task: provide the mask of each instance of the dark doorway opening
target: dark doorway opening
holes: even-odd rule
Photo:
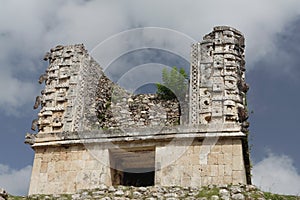
[[[111,149],[110,152],[111,179],[113,185],[136,186],[136,187],[145,186],[153,186],[155,183],[155,147],[139,147],[141,148],[119,149]]]
[[[140,173],[128,172],[131,171],[137,171],[140,169],[127,169],[124,173],[123,171],[123,176],[122,185],[129,186],[134,186],[139,187],[144,186],[153,186],[154,184],[154,178],[155,174],[154,169],[145,169],[146,172]]]

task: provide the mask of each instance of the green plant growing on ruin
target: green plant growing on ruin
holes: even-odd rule
[[[157,94],[163,99],[168,100],[176,99],[176,98],[180,101],[184,101],[188,90],[188,76],[184,69],[182,68],[178,69],[175,65],[169,72],[165,67],[162,71],[162,84],[160,83],[156,83],[157,90]]]

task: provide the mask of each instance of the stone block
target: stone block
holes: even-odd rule
[[[102,170],[95,170],[91,171],[90,177],[91,183],[92,185],[96,185],[99,184],[102,172],[100,171]]]
[[[185,186],[194,187],[200,187],[201,185],[201,177],[199,176],[195,176],[191,177],[190,183],[186,185]],[[183,186],[184,188],[184,184]]]
[[[225,154],[232,154],[232,144],[226,144],[226,143],[222,145],[222,152]]]
[[[220,92],[224,91],[224,81],[222,77],[213,77],[213,86],[212,90],[215,92]]]
[[[83,152],[82,153],[82,158],[80,159],[85,160],[94,160],[95,158],[89,153],[91,152],[85,151]]]
[[[193,145],[193,153],[199,155],[202,143],[200,144]]]
[[[223,108],[222,101],[212,101],[212,117],[222,117],[223,113]]]
[[[68,179],[68,183],[74,183],[76,179],[76,177],[78,173],[79,172],[73,171],[66,171],[65,173],[65,177],[67,181]]]
[[[212,153],[212,152],[208,154],[208,164],[211,165],[217,165],[218,163],[218,153]]]
[[[88,185],[90,184],[91,174],[91,170],[79,170],[76,177],[76,182],[77,184]]]
[[[218,77],[223,76],[224,72],[224,70],[219,68],[214,68],[213,72],[213,76],[216,77]],[[220,66],[215,66],[218,67]]]
[[[235,170],[243,170],[244,168],[244,166],[243,157],[240,155],[236,156],[233,156],[232,165],[232,169]]]
[[[155,182],[155,185],[162,185],[162,180],[161,176],[162,178],[160,171],[156,171],[156,174],[154,182]]]
[[[84,165],[84,169],[89,170],[97,169],[98,161],[96,160],[87,160],[89,161],[84,161],[83,163]]]
[[[223,153],[219,153],[218,156],[218,164],[220,165],[224,165],[225,164],[224,155]]]
[[[226,165],[230,165],[231,167],[232,163],[233,157],[231,153],[225,153],[223,154],[224,156],[224,164]]]
[[[66,167],[65,166],[65,161],[59,161],[55,163],[55,170],[56,172],[60,172],[65,171]]]
[[[61,154],[59,153],[53,153],[51,157],[51,160],[49,161],[53,162],[57,162],[61,160]]]
[[[199,93],[201,97],[203,97],[210,98],[211,96],[211,92],[207,89],[209,88],[199,88]]]
[[[47,183],[48,181],[48,177],[47,173],[40,173],[39,176],[39,181],[43,183]]]
[[[224,176],[225,174],[225,165],[220,165],[219,163],[218,168],[218,175],[220,178]]]
[[[219,54],[216,55],[215,54],[213,58],[214,60],[213,64],[215,68],[222,68],[224,63],[224,56]]]
[[[221,145],[217,143],[217,144],[214,145],[211,149],[211,153],[221,153]]]
[[[233,139],[232,138],[228,138],[223,140],[223,144],[231,144],[232,146],[233,142]]]
[[[67,152],[66,155],[66,161],[71,161],[72,159],[72,153],[71,152]]]
[[[208,177],[210,176],[206,177],[201,177],[201,185],[208,185],[212,184],[212,177]]]
[[[224,175],[227,176],[232,176],[232,170],[233,172],[231,165],[224,165]]]
[[[215,176],[217,177],[211,177],[212,179],[212,183],[215,185],[222,185],[223,183],[223,177]]]
[[[32,171],[37,172],[39,172],[40,171],[42,159],[40,158],[35,158],[34,161]]]
[[[200,174],[202,178],[203,175],[205,177],[210,175],[210,172],[209,165],[200,165],[200,172],[201,170]]]
[[[200,67],[200,72],[201,70],[200,77],[200,81],[201,85],[199,86],[204,87],[211,87],[212,85],[212,78],[211,80],[212,74],[212,69],[211,64],[201,64]]]
[[[223,179],[223,184],[232,184],[232,176],[231,175],[229,176],[224,176]]]
[[[83,168],[83,164],[81,160],[74,160],[70,162],[69,170],[74,171],[79,171]]]
[[[63,194],[70,193],[75,193],[76,191],[76,186],[75,182],[69,182],[68,184],[62,187],[62,192]]]
[[[47,187],[48,183],[40,183],[38,184],[39,188],[38,189],[36,188],[32,189],[34,190],[38,193],[43,194],[47,194],[48,192],[47,188],[48,189]]]
[[[242,145],[240,140],[233,140],[232,151],[234,156],[235,155],[242,155]]]
[[[210,165],[210,175],[213,177],[217,177],[218,175],[219,170],[218,165]]]
[[[192,178],[190,176],[184,175],[181,179],[180,185],[181,184],[183,186],[189,186],[191,183]]]
[[[244,171],[233,171],[232,178],[232,184],[237,184],[241,183],[242,184],[246,184],[246,176]]]
[[[71,160],[77,161],[75,160],[81,160],[82,156],[82,153],[80,152],[73,152],[71,155]]]
[[[48,169],[48,162],[42,161],[41,164],[40,169],[40,173],[46,173]]]
[[[211,112],[207,112],[209,113],[204,113],[200,114],[199,118],[200,124],[209,124],[207,123],[211,122]]]
[[[47,173],[55,173],[55,162],[48,162],[48,166]]]
[[[67,159],[67,152],[61,152],[60,155],[60,161],[66,161]]]
[[[49,183],[51,182],[54,182],[58,175],[57,173],[53,172],[49,172],[48,171],[47,176],[48,174],[47,179]]]
[[[180,171],[181,174],[186,174],[188,176],[192,176],[200,173],[199,164],[198,166],[196,165],[192,166],[194,165],[183,165],[180,169],[181,173]]]
[[[190,156],[190,162],[188,162],[189,164],[195,166],[195,165],[199,165],[200,161],[198,160],[200,159],[198,154],[192,154],[194,155]]]
[[[110,173],[104,173],[102,174],[101,174],[100,178],[100,182],[101,184],[112,185]]]

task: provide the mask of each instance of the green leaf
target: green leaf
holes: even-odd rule
[[[180,71],[175,65],[169,72],[165,67],[162,71],[162,80],[163,84],[158,83],[156,84],[157,90],[157,94],[160,95],[163,99],[167,99],[168,100],[177,98],[179,100],[184,100],[187,92],[188,86],[188,79],[187,81],[188,76],[184,69],[180,67]]]

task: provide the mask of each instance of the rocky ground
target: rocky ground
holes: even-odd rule
[[[118,186],[114,187],[112,186],[108,187],[104,185],[100,186],[102,187],[93,190],[87,191],[81,191],[75,194],[53,195],[34,195],[27,197],[20,197],[7,195],[7,194],[4,190],[0,190],[0,200],[70,200],[127,200],[131,199],[142,200],[175,200],[179,199],[196,200],[250,200],[254,199],[261,200],[300,200],[300,197],[292,196],[279,195],[261,191],[253,185],[230,185],[219,187],[212,186],[199,188],[181,187],[173,186],[175,187],[163,187],[159,186],[147,187],[134,187]]]

